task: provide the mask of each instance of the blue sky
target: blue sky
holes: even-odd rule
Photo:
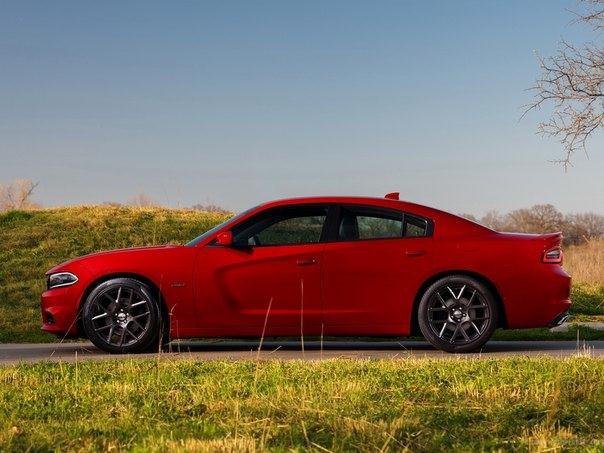
[[[539,203],[552,203],[567,212],[604,209],[604,140],[601,135],[592,141],[589,159],[579,154],[569,173],[547,161],[562,155],[558,142],[535,135],[536,124],[548,111],[532,114],[520,122],[521,106],[531,99],[525,91],[539,74],[534,51],[550,55],[561,37],[580,43],[591,37],[589,31],[571,23],[575,1],[380,2],[318,1],[290,2],[0,2],[0,183],[23,177],[41,182],[36,198],[46,206],[123,201],[143,192],[169,207],[211,202],[236,210],[277,197],[323,194],[379,195],[396,190],[406,199],[458,212],[482,213],[490,209],[507,210]]]

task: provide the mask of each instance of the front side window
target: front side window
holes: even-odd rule
[[[233,242],[240,245],[255,246],[272,246],[317,243],[321,240],[328,209],[327,206],[295,206],[293,207],[275,208],[259,214],[237,226],[233,230]]]

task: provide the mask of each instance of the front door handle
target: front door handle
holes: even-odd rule
[[[297,262],[296,262],[298,266],[308,266],[313,265],[318,263],[318,260],[315,258],[309,258],[305,259],[298,259]]]
[[[426,254],[426,251],[424,250],[407,250],[405,253],[406,256],[411,257],[415,257],[422,256]]]

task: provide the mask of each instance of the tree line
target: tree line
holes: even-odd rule
[[[551,204],[540,204],[527,208],[517,209],[504,214],[494,210],[488,212],[483,216],[478,218],[470,214],[462,214],[461,216],[486,226],[497,231],[532,233],[562,232],[564,237],[563,241],[565,245],[586,243],[591,240],[604,237],[604,215],[591,212],[564,214]]]

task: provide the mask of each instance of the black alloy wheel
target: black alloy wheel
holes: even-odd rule
[[[98,348],[111,353],[132,353],[158,350],[163,334],[161,314],[157,301],[153,296],[153,292],[146,284],[131,278],[115,278],[102,283],[92,290],[84,303],[82,314],[82,322],[86,335]]]
[[[418,309],[418,316],[419,326],[425,338],[436,348],[449,352],[470,352],[480,349],[488,340],[497,326],[498,316],[498,308],[493,294],[482,282],[470,277],[459,275],[445,277],[430,285],[424,293],[420,301]]]

